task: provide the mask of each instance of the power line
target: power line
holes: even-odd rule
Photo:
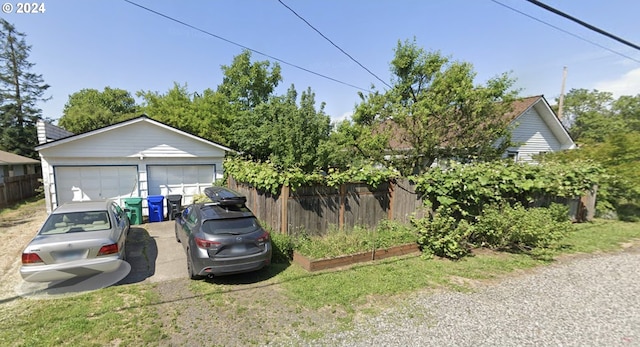
[[[585,22],[577,18],[563,12],[541,2],[534,0],[526,0],[529,2],[546,10],[570,20],[575,22],[591,30],[601,34],[617,41],[633,48],[640,51],[640,46],[637,45],[619,37],[612,34],[599,28]]]
[[[124,0],[125,2],[172,21],[223,41],[269,58],[278,62],[329,80],[354,88],[363,91],[370,91],[370,89],[362,88],[354,85],[322,74],[283,60],[279,58],[270,55],[251,48],[220,36],[182,21],[170,16],[141,5],[129,0]]]
[[[336,48],[365,70],[370,74],[389,88],[393,88],[391,86],[371,71],[345,51],[326,36],[300,15],[294,10],[283,2],[282,0],[278,0],[279,3],[290,11],[301,20],[305,23],[322,37],[330,43]]]
[[[523,12],[507,5],[496,0],[489,0],[499,5],[509,9],[522,15],[541,23],[553,28],[564,33],[586,42],[603,49],[615,54],[623,57],[638,63],[640,63],[640,60],[636,59],[625,54],[614,50],[593,41],[585,38],[556,26]]]

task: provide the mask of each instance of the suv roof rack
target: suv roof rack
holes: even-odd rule
[[[211,201],[211,203],[205,203],[208,205],[223,205],[221,206],[230,205],[245,205],[247,198],[232,190],[224,187],[215,187],[209,187],[205,188],[204,193]]]

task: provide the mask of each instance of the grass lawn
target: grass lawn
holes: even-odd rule
[[[392,305],[404,296],[418,291],[443,289],[448,290],[471,291],[476,281],[498,278],[520,270],[530,269],[554,261],[537,259],[524,254],[517,254],[490,252],[479,252],[475,255],[458,261],[437,259],[425,260],[418,257],[397,258],[359,265],[338,271],[309,273],[296,265],[274,264],[270,270],[264,272],[264,284],[272,284],[279,287],[292,304],[312,309],[332,307],[344,312],[376,312],[375,308],[371,311],[371,301],[382,302]],[[156,345],[169,334],[159,328],[157,306],[159,298],[152,284],[138,284],[112,287],[72,297],[48,300],[18,299],[12,302],[0,304],[0,346],[40,346],[63,345],[73,346],[130,345]],[[619,250],[626,244],[640,244],[640,223],[631,223],[598,220],[592,223],[576,225],[573,231],[563,240],[561,249],[551,253],[556,258],[567,254],[607,252]],[[195,282],[188,288],[195,293],[211,292],[214,285],[218,295],[225,295],[227,284],[213,284],[205,282]],[[252,309],[250,301],[246,307],[233,307],[238,312]],[[273,290],[272,286],[265,286],[265,290]]]

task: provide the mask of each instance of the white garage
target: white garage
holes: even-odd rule
[[[114,199],[123,207],[123,198],[134,197],[143,198],[143,215],[147,215],[146,197],[156,195],[183,195],[182,205],[191,203],[194,195],[200,193],[215,181],[223,177],[222,165],[225,154],[232,150],[228,148],[174,128],[143,115],[139,117],[89,132],[76,135],[62,132],[50,125],[38,126],[38,136],[41,141],[47,141],[36,147],[40,154],[43,171],[43,180],[48,213],[62,203],[73,201],[105,199]]]

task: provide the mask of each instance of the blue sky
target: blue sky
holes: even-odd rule
[[[575,88],[599,89],[619,95],[635,95],[640,93],[640,64],[536,21],[490,0],[350,0],[282,0],[367,68],[389,83],[391,79],[389,64],[398,40],[415,39],[418,45],[429,51],[436,50],[456,60],[470,62],[477,72],[477,84],[505,72],[510,72],[523,96],[543,94],[552,105],[560,94],[563,66],[568,68],[566,91]],[[215,89],[222,80],[221,65],[230,65],[234,56],[243,52],[241,48],[149,12],[121,0],[44,0],[46,12],[39,14],[5,14],[1,15],[27,36],[27,43],[32,46],[29,61],[36,64],[34,70],[51,86],[47,93],[53,99],[39,105],[46,118],[59,119],[70,94],[85,88],[102,89],[106,86],[128,90],[133,94],[138,90],[165,92],[175,83],[186,84],[190,92],[200,92],[207,88]],[[131,0],[137,3],[219,36],[299,66],[365,89],[373,84],[379,89],[385,89],[381,83],[321,37],[276,0],[252,0],[226,1]],[[640,44],[639,18],[640,2],[629,0],[564,0],[542,0],[547,4],[634,43]],[[325,112],[336,120],[349,116],[359,99],[357,89],[281,64],[283,79],[277,94],[283,93],[293,83],[299,92],[309,87],[316,93],[316,102],[326,102]],[[589,30],[522,0],[496,0],[536,18],[640,61],[640,52]],[[252,60],[269,60],[264,56],[253,53]]]

